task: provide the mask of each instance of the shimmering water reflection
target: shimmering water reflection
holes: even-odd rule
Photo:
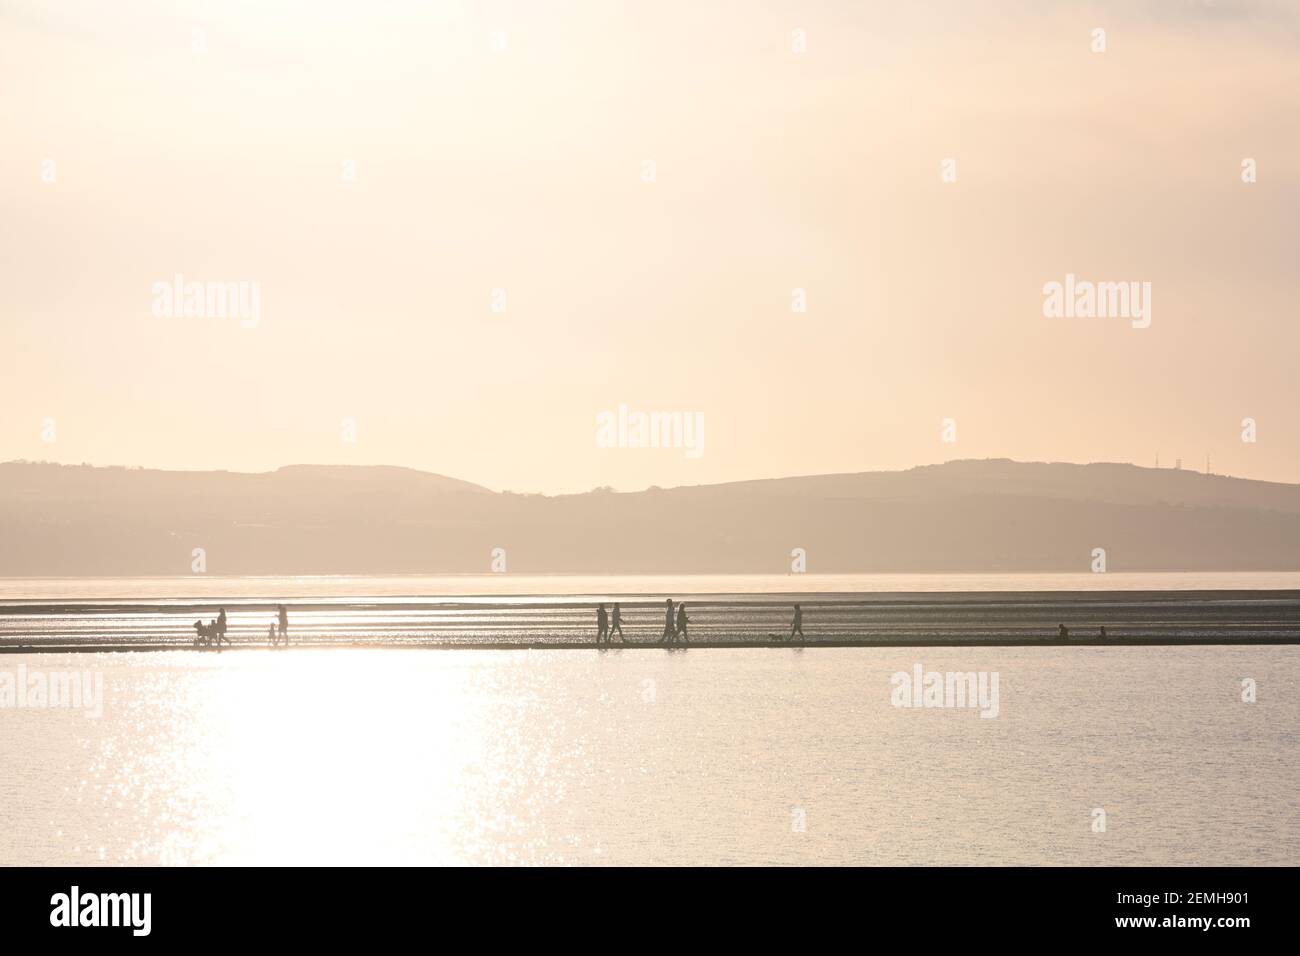
[[[103,671],[106,690],[103,717],[29,708],[0,710],[0,863],[526,863],[1226,863],[1300,863],[1300,649],[1292,647],[609,651],[292,650],[288,652],[7,655],[0,669]],[[890,706],[890,675],[920,663],[927,669],[1000,672],[1000,716],[987,721],[972,710],[905,710]],[[1241,679],[1257,681],[1259,701],[1241,702]],[[1107,833],[1092,833],[1092,811],[1106,808]]]

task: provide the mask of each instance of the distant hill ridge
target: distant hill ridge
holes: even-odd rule
[[[395,466],[292,465],[267,473],[192,472],[14,462],[0,464],[0,575],[188,575],[193,548],[204,548],[210,574],[486,573],[493,548],[506,548],[508,571],[520,573],[783,573],[790,569],[791,549],[804,548],[810,572],[1087,571],[1092,548],[1106,548],[1108,570],[1300,570],[1300,486],[1114,463],[1040,463],[993,459],[964,460],[897,471],[777,478],[621,493],[602,491],[553,496],[501,493],[457,479]]]

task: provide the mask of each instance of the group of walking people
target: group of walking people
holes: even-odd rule
[[[621,605],[615,601],[612,608],[612,621],[610,614],[607,614],[604,603],[600,604],[597,611],[597,630],[596,645],[611,644],[614,631],[618,632],[621,643],[627,643],[623,632],[621,614]]]
[[[218,617],[205,625],[201,619],[194,621],[194,627],[196,631],[195,646],[215,646],[219,653],[223,640],[227,645],[232,643],[226,635],[227,627],[227,618],[225,608],[220,608]]]
[[[685,602],[675,605],[669,597],[666,601],[666,614],[663,632],[658,644],[662,646],[673,646],[679,643],[689,644],[689,619]],[[597,608],[597,625],[596,646],[611,646],[614,632],[618,632],[621,643],[627,644],[622,627],[622,609],[618,601],[612,604],[612,612],[607,612],[603,602]],[[800,641],[805,641],[802,624],[802,612],[800,604],[794,604],[794,613],[789,635],[786,639],[791,642],[797,633]]]
[[[227,615],[224,608],[220,608],[218,616],[207,625],[200,619],[193,622],[196,633],[194,647],[207,647],[214,646],[219,653],[223,642],[233,646],[232,642],[227,636]],[[286,648],[289,642],[287,608],[283,605],[277,605],[277,616],[269,623],[267,635],[270,646],[274,647],[282,643]]]
[[[663,634],[658,643],[665,646],[671,646],[677,643],[689,643],[688,630],[689,619],[684,602],[676,606],[675,612],[673,600],[670,598],[666,600],[666,619]],[[612,644],[613,635],[616,630],[621,643],[627,644],[622,627],[622,611],[620,603],[616,602],[612,604],[612,612],[608,613],[603,603],[597,607],[597,629],[596,646]]]

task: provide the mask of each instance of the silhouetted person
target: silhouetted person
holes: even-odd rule
[[[675,631],[679,635],[684,643],[689,643],[687,629],[689,621],[686,612],[686,604],[683,602],[678,606]]]
[[[795,634],[798,633],[800,640],[805,641],[805,639],[802,628],[802,612],[801,607],[797,602],[794,606],[794,615],[790,633],[789,640],[793,640]]]
[[[673,644],[675,631],[674,610],[672,599],[670,598],[666,600],[666,617],[664,631],[660,643],[669,645]]]
[[[286,607],[282,604],[278,606],[278,624],[279,636],[287,647],[288,644],[288,619]]]
[[[215,642],[218,652],[222,651],[221,650],[222,632],[219,626],[219,619],[213,619],[209,625],[209,632],[210,636]]]
[[[214,624],[218,646],[219,649],[223,640],[228,644],[233,643],[226,637],[227,627],[227,616],[224,608],[220,608],[218,617]]]
[[[1100,628],[1099,637],[1104,640],[1107,636],[1106,628],[1103,624]]]
[[[612,636],[616,630],[619,634],[621,643],[626,643],[621,624],[621,607],[619,603],[615,602],[612,609],[612,619],[607,641],[612,643]]]
[[[603,603],[598,606],[597,615],[597,626],[598,630],[596,638],[596,643],[598,647],[603,641],[608,641],[608,631],[609,633],[607,612]]]
[[[278,638],[276,626],[276,622],[274,620],[268,624],[268,641],[270,646],[273,647],[277,646],[278,642]]]
[[[1069,632],[1066,626],[1062,622],[1059,626],[1059,639],[1069,639]]]

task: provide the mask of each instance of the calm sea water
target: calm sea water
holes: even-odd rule
[[[967,574],[615,575],[519,575],[251,576],[229,577],[211,575],[87,578],[0,577],[0,603],[71,603],[102,600],[190,602],[198,598],[210,601],[435,597],[567,596],[807,593],[894,593],[964,591],[1255,590],[1300,590],[1300,572],[1266,572],[1018,573]]]
[[[0,656],[0,673],[48,679],[54,672],[88,672],[103,678],[102,714],[36,707],[0,709],[0,864],[245,863],[393,863],[1300,864],[1300,647],[991,648],[933,649],[839,648],[597,652],[505,650],[304,649],[286,653],[15,654]],[[891,705],[891,674],[924,670],[998,673],[998,717],[985,719],[974,708],[906,709]],[[1242,681],[1254,680],[1258,699],[1242,702]]]

